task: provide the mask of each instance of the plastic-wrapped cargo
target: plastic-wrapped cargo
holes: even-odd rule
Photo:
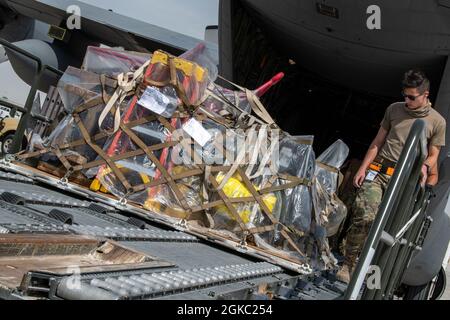
[[[100,129],[97,123],[98,116],[105,107],[105,103],[102,98],[106,95],[111,96],[114,91],[114,81],[110,79],[109,81],[102,81],[101,77],[97,74],[71,67],[68,68],[60,80],[57,87],[67,114],[49,136],[44,143],[45,147],[56,148],[83,140],[83,136],[76,118],[74,118],[73,113],[77,107],[89,101],[94,102],[93,106],[82,111],[77,114],[89,136],[94,137],[100,133]],[[86,142],[69,148],[64,148],[61,154],[65,155],[69,149],[72,154],[77,155],[84,162],[88,162],[93,160],[97,157],[97,153]],[[112,115],[107,115],[104,122],[104,127],[107,130],[112,129],[113,119]],[[106,136],[96,140],[96,144],[103,145],[106,140]],[[118,107],[123,109],[123,106]]]
[[[349,150],[346,144],[342,140],[337,140],[320,155],[317,159],[317,164],[315,172],[316,179],[314,197],[315,210],[319,213],[318,219],[326,228],[328,237],[335,235],[338,231],[341,224],[345,219],[347,212],[346,206],[344,204],[336,195],[338,187],[340,171],[339,170],[348,156]]]
[[[82,69],[88,71],[98,74],[103,74],[112,77],[116,77],[118,74],[137,70],[142,65],[151,58],[151,54],[121,50],[116,48],[106,48],[104,47],[88,46],[83,62]]]
[[[200,45],[181,57],[174,57],[162,51],[155,51],[149,60],[143,62],[143,55],[112,50],[89,48],[83,70],[69,68],[58,85],[68,115],[48,139],[48,150],[20,156],[26,158],[34,155],[57,158],[69,175],[78,170],[92,180],[91,190],[103,189],[116,197],[160,215],[178,218],[191,230],[253,248],[293,264],[306,264],[317,269],[331,268],[336,262],[328,247],[327,237],[339,212],[333,209],[336,184],[335,172],[323,171],[323,167],[339,167],[344,156],[342,144],[335,146],[321,156],[317,165],[312,145],[313,136],[291,136],[278,128],[257,97],[277,80],[274,79],[254,92],[247,89],[232,91],[214,84],[217,72]],[[81,162],[66,161],[75,154],[84,158]]]
[[[207,83],[207,72],[195,63],[177,58],[171,58],[165,53],[157,51],[153,56],[143,78],[143,83],[148,84],[139,99],[135,96],[123,114],[122,119],[124,123],[135,122],[143,118],[154,118],[151,121],[134,126],[129,129],[122,128],[113,135],[105,145],[106,155],[111,156],[122,155],[140,149],[139,143],[149,146],[160,145],[170,141],[172,137],[170,130],[177,130],[192,117],[188,114],[178,117],[173,116],[175,111],[183,103],[188,104],[195,104],[203,94]],[[195,188],[197,179],[189,177],[178,182],[179,186],[178,194],[169,186],[162,184],[149,187],[131,194],[127,188],[112,170],[104,165],[98,169],[97,178],[107,190],[120,197],[130,196],[130,200],[138,203],[150,210],[162,213],[181,214],[186,207],[200,205],[199,195],[200,189],[190,193],[190,189]],[[159,179],[163,176],[182,173],[184,167],[176,166],[171,160],[174,145],[168,145],[148,154],[123,159],[117,163],[131,187]],[[179,206],[180,194],[186,202],[184,208]],[[169,84],[172,81],[181,85],[178,87]],[[175,69],[170,68],[171,63],[175,64]],[[161,122],[162,117],[167,118],[166,122]],[[133,181],[129,179],[136,177]]]
[[[338,188],[339,174],[339,169],[341,168],[348,156],[349,150],[347,145],[341,140],[337,140],[320,155],[317,159],[317,163],[319,164],[316,169],[316,176],[320,183],[324,186],[326,190],[329,194],[336,193]]]
[[[314,152],[312,148],[313,140],[313,136],[297,136],[299,137],[286,136],[280,143],[280,173],[287,174],[312,181],[315,167]],[[309,230],[312,218],[312,206],[311,193],[308,185],[302,184],[294,188],[285,190],[284,195],[285,201],[280,220],[283,224],[293,227],[304,232]]]

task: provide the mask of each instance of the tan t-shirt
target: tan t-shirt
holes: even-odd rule
[[[412,125],[419,118],[409,115],[405,110],[405,102],[398,102],[390,105],[387,109],[381,124],[382,127],[388,131],[386,140],[379,154],[382,157],[394,162],[398,161],[402,150]],[[428,145],[441,146],[445,146],[445,139],[446,121],[437,111],[432,108],[427,116],[420,118],[426,122],[426,134]]]

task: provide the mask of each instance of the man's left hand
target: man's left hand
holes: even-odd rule
[[[424,187],[426,183],[428,176],[428,167],[426,165],[422,165],[422,173],[421,186]]]

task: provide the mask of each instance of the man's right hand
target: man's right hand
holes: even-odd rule
[[[364,169],[359,169],[355,175],[353,180],[353,184],[356,188],[360,188],[362,185],[365,179],[366,174],[366,170]]]

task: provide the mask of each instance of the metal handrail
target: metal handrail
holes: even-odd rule
[[[385,290],[377,293],[388,297],[392,297],[395,291],[401,284],[405,272],[413,255],[416,250],[421,250],[420,238],[422,237],[422,232],[426,232],[428,229],[422,229],[429,217],[426,213],[432,194],[431,188],[421,189],[412,213],[419,211],[419,214],[415,222],[408,230],[405,234],[403,239],[406,239],[406,244],[400,247],[396,257],[394,266],[391,271],[389,279],[387,279]],[[367,296],[365,293],[362,298]]]
[[[4,39],[0,38],[0,44],[6,47],[11,50],[23,55],[32,60],[37,64],[37,68],[33,78],[33,82],[28,94],[26,102],[22,110],[22,115],[15,133],[11,149],[11,153],[15,154],[20,151],[24,135],[26,130],[33,105],[37,90],[37,86],[45,72],[47,70],[53,73],[58,77],[62,77],[63,72],[51,66],[45,65],[44,66],[40,58],[17,46]]]
[[[10,101],[0,98],[0,105],[2,105],[11,109],[10,113],[10,117],[15,117],[16,112],[21,112],[23,115],[26,111],[26,108],[25,108]],[[34,114],[36,113],[31,112],[31,117],[44,122],[47,122],[52,121],[46,117],[39,114]]]
[[[378,212],[370,230],[363,249],[350,282],[345,293],[344,298],[353,300],[357,299],[361,291],[365,277],[374,258],[387,260],[390,256],[382,253],[386,250],[385,246],[380,246],[381,238],[384,230],[391,230],[403,226],[409,219],[415,203],[414,201],[417,197],[420,190],[419,183],[422,165],[427,155],[426,139],[425,132],[425,122],[419,119],[414,122],[412,126],[394,173],[389,183],[380,205]]]

